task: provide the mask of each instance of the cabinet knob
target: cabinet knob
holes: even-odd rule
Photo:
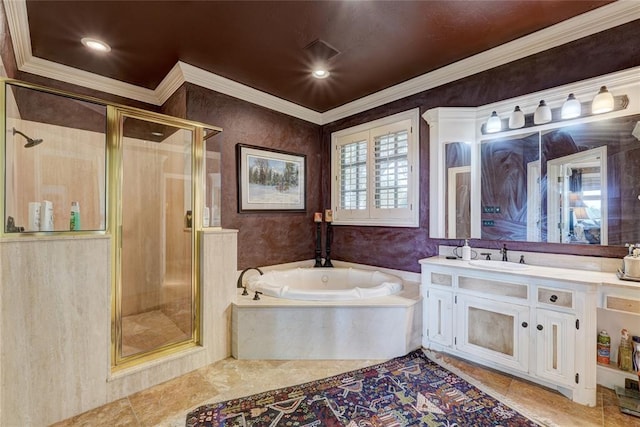
[[[528,327],[528,323],[526,322],[522,322],[522,324],[521,324],[523,328],[527,328]]]
[[[554,294],[555,295],[551,295],[550,297],[550,301],[555,303],[558,299],[558,296]]]
[[[544,330],[543,329],[543,325],[539,324],[538,324],[536,328],[540,331]]]

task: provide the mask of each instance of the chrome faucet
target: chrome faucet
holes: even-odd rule
[[[508,253],[507,249],[506,244],[503,244],[503,248],[500,251],[502,255],[502,261],[507,262],[508,260],[507,253]]]
[[[242,294],[243,295],[248,295],[246,288],[243,284],[243,277],[246,272],[250,270],[256,270],[261,274],[259,275],[263,275],[263,272],[257,267],[250,267],[243,270],[240,275],[237,282],[237,288],[243,288],[244,290]]]

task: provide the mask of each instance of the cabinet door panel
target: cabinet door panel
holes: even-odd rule
[[[453,315],[452,306],[453,298],[451,292],[435,290],[429,290],[428,305],[426,312],[426,323],[428,330],[428,339],[432,342],[451,347],[453,343]]]
[[[554,383],[570,385],[575,385],[574,377],[575,373],[575,315],[540,309],[536,309],[536,375],[553,381]]]
[[[529,307],[515,304],[511,304],[458,294],[457,299],[458,321],[456,339],[456,347],[460,350],[473,354],[493,362],[526,372],[528,367]]]

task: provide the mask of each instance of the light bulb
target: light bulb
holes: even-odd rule
[[[510,129],[515,129],[524,127],[525,123],[525,118],[524,113],[520,110],[519,106],[516,106],[513,112],[510,114],[509,121],[508,125]]]
[[[547,106],[544,100],[541,100],[538,107],[536,109],[534,115],[534,124],[543,124],[552,121],[552,113],[550,107]]]
[[[609,112],[614,109],[614,98],[612,94],[607,90],[606,86],[602,86],[597,94],[594,98],[592,102],[592,114],[599,114]]]
[[[581,105],[579,101],[575,97],[573,93],[570,93],[567,99],[564,103],[561,110],[561,119],[570,119],[578,117],[581,115]]]
[[[486,124],[486,128],[485,128],[487,133],[493,133],[498,132],[502,130],[502,123],[496,111],[493,111]]]
[[[327,78],[330,74],[326,69],[322,69],[321,68],[313,70],[312,74],[313,76],[314,77],[318,79],[323,79]]]
[[[102,41],[95,39],[86,37],[81,39],[81,43],[88,48],[97,51],[104,52],[108,52],[112,49],[111,48],[108,44]]]

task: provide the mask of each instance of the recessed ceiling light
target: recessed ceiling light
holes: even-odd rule
[[[312,71],[313,78],[314,77],[318,79],[323,79],[327,78],[330,74],[328,70],[324,69],[316,69]]]
[[[111,49],[109,45],[104,42],[101,41],[96,39],[86,37],[81,39],[81,43],[88,48],[94,50],[102,52],[109,52]]]
[[[151,135],[158,137],[161,137],[165,135],[161,132],[151,132]]]

